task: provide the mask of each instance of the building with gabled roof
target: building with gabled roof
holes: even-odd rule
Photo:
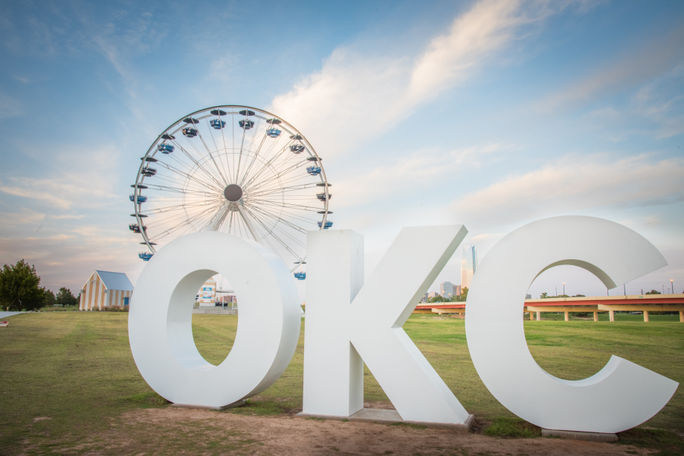
[[[125,273],[96,270],[90,277],[81,289],[79,304],[79,310],[101,310],[113,308],[127,308],[133,290],[133,286]]]

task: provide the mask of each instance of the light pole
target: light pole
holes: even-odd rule
[[[674,294],[673,281],[673,279],[670,279],[671,289],[671,293]]]
[[[563,295],[566,295],[566,283],[564,282],[562,283],[563,289]]]

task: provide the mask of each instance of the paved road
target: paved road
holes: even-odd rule
[[[0,320],[15,315],[20,314],[25,312],[0,312]]]

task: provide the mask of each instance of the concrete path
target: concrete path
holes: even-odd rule
[[[0,311],[0,320],[19,314],[23,313],[25,312],[10,312]]]

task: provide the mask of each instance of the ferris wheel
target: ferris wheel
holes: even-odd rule
[[[135,222],[128,225],[131,231],[140,235],[147,250],[138,254],[142,260],[148,261],[160,246],[184,234],[205,230],[223,231],[267,245],[284,259],[292,264],[292,273],[300,280],[306,276],[302,266],[306,261],[306,231],[330,228],[333,223],[329,218],[330,184],[327,180],[321,158],[303,135],[285,120],[266,111],[246,106],[226,105],[206,108],[184,116],[164,130],[155,140],[141,159],[130,199],[133,204]]]

